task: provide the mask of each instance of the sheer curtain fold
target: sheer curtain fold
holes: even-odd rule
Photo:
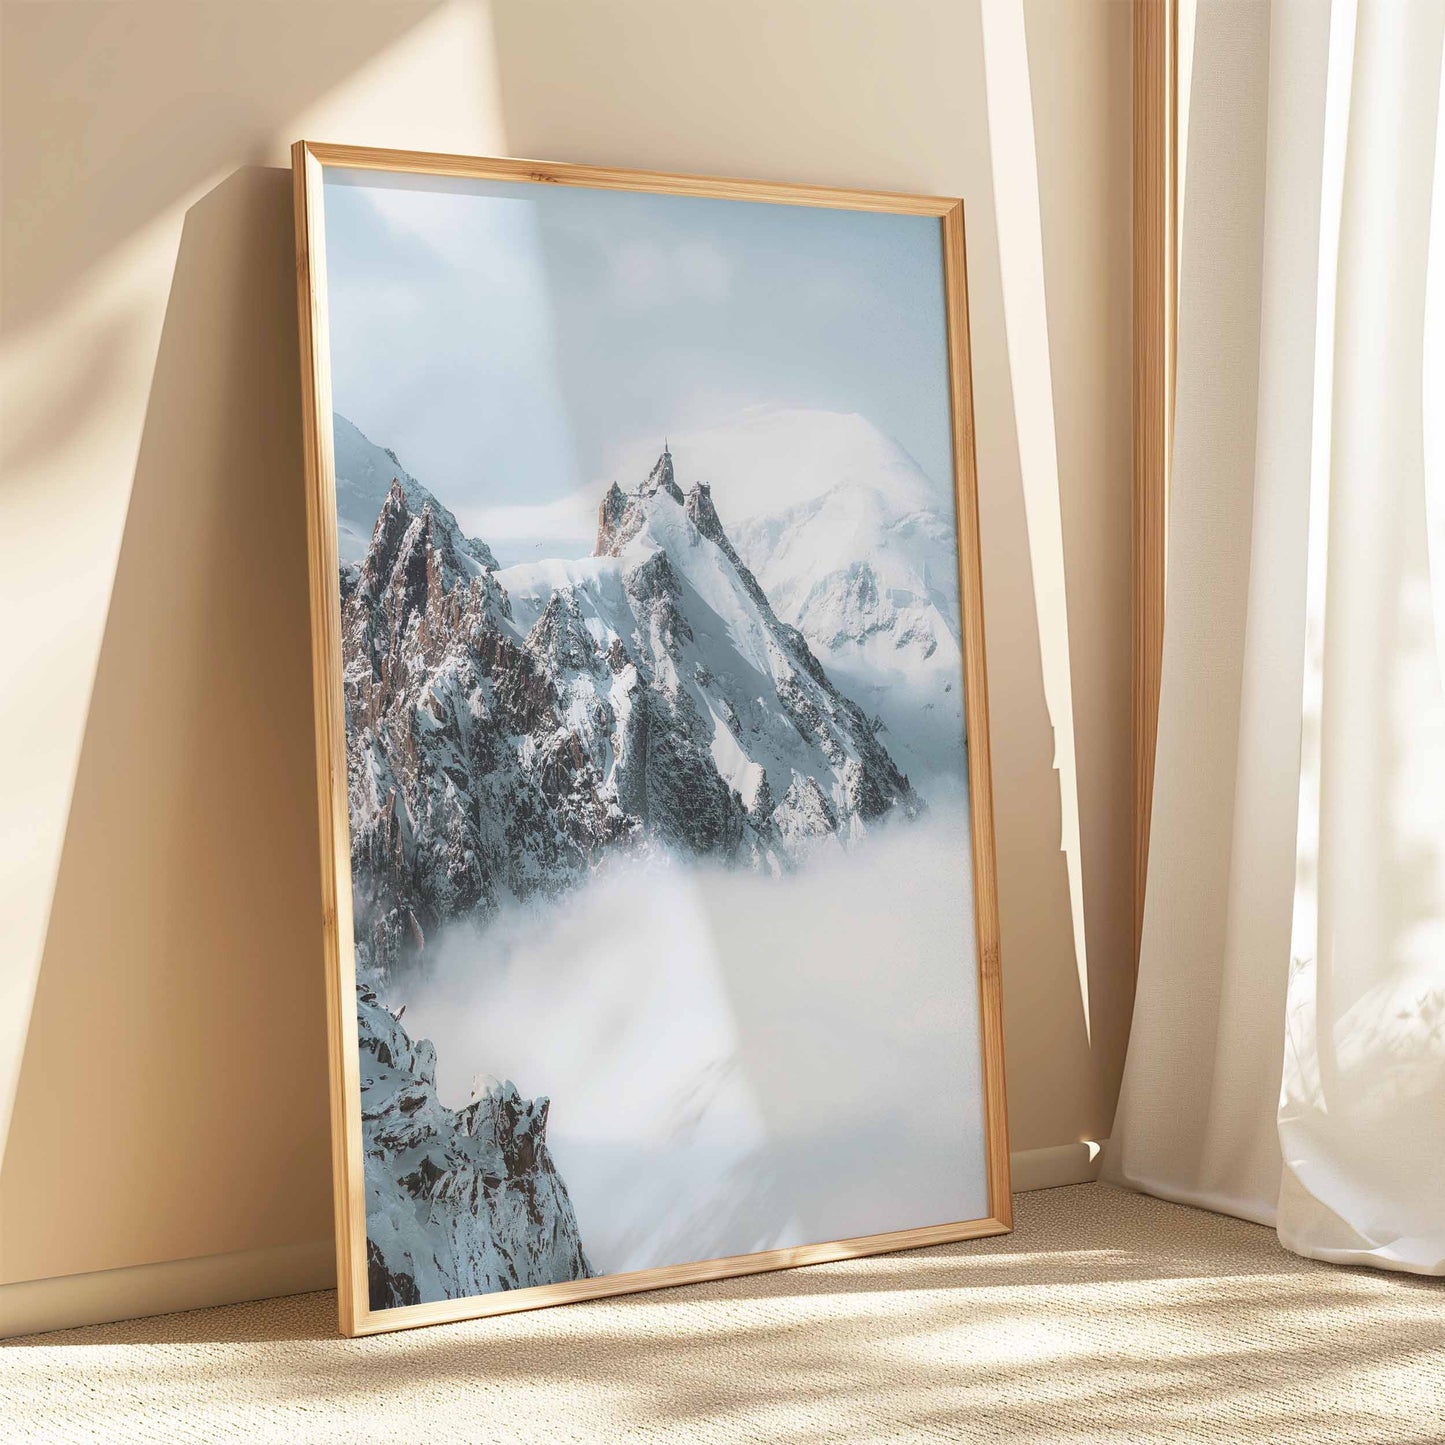
[[[1316,1257],[1445,1274],[1445,569],[1445,501],[1433,439],[1441,372],[1427,371],[1445,303],[1434,304],[1445,212],[1437,153],[1445,0],[1275,0],[1272,5],[1199,0],[1194,36],[1164,658],[1148,885],[1133,1033],[1104,1176],[1152,1193],[1274,1224],[1288,1247]]]

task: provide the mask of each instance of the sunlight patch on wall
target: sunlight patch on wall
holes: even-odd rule
[[[1086,1028],[1091,1033],[1077,777],[1057,448],[1047,317],[1037,159],[1022,0],[983,0],[982,13],[987,98],[1005,318],[1046,704],[1052,725],[1061,804],[1061,847],[1066,856],[1079,991]]]

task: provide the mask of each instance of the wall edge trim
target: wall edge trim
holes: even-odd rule
[[[1104,1142],[1086,1140],[1072,1143],[1016,1152],[1012,1155],[1012,1170],[1013,1188],[1016,1193],[1061,1187],[1098,1181]]]
[[[333,1240],[329,1239],[274,1246],[11,1283],[0,1284],[0,1339],[335,1288],[335,1256]]]

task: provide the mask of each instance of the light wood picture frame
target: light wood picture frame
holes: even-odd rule
[[[1011,1229],[991,782],[962,202],[952,199],[297,142],[293,147],[340,1327],[361,1335],[985,1236]],[[626,457],[626,424],[649,424],[703,355],[768,366],[789,346],[801,380],[716,428],[681,406],[653,464],[591,493],[598,541],[563,563],[531,560],[577,520],[567,465],[611,426],[623,441],[578,463],[583,480]],[[782,553],[800,527],[836,521],[832,479],[889,537],[840,569],[871,611],[853,632],[809,633],[806,597],[828,564],[812,532],[791,574]],[[577,1125],[565,1152],[554,1132],[599,1105],[588,1082],[644,1072],[671,1047],[669,1109],[694,1110],[659,1136],[645,1087],[604,1144]],[[702,910],[620,956],[585,920],[611,917],[644,887],[657,902],[626,919]],[[519,1065],[512,1080],[457,1085],[458,1039],[476,1027]],[[938,478],[853,407],[797,406],[798,395],[847,400],[854,382],[908,434]],[[805,882],[818,946],[770,957],[768,939],[792,938],[779,911]],[[898,1098],[860,1108],[836,1095],[845,1043],[860,1077],[896,1080]],[[539,1006],[528,971],[544,958],[552,1001],[589,999],[606,1026]],[[716,325],[715,352],[678,346],[645,326]],[[633,802],[638,707],[652,727],[645,801]],[[635,1220],[608,1203],[630,1169],[647,1177]],[[801,1204],[780,1154],[799,1154],[818,1178]],[[686,1000],[717,985],[704,1048]],[[878,629],[904,660],[870,683]],[[534,1032],[554,1076],[521,1078]],[[808,1138],[852,1107],[848,1128],[810,1154]],[[685,934],[712,962],[680,964],[668,949]],[[778,1106],[757,1079],[807,1081]],[[513,561],[494,555],[479,522],[508,540]],[[785,457],[775,474],[756,471],[761,445]],[[536,399],[570,365],[562,401]],[[896,957],[877,948],[884,924],[899,931]],[[557,433],[575,422],[572,453],[554,455]],[[648,1041],[619,1065],[617,1036]],[[664,1241],[657,1229],[662,1206],[682,1222]],[[877,1183],[865,1199],[848,1151]],[[835,546],[874,535],[832,526]]]

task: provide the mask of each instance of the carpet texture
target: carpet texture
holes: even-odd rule
[[[612,1441],[781,1442],[949,1440],[978,1441],[1440,1442],[1445,1439],[1445,1283],[1309,1263],[1283,1252],[1269,1230],[1096,1184],[1019,1196],[1013,1236],[352,1341],[335,1335],[334,1296],[317,1294],[30,1337],[0,1347],[0,1433],[7,1442],[275,1442]]]

